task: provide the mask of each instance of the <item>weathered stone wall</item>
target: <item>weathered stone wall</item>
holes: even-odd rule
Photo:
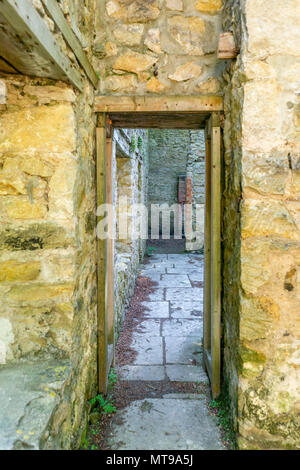
[[[237,61],[228,74],[229,83],[226,94],[225,151],[226,172],[224,234],[224,295],[223,310],[225,326],[225,371],[233,404],[238,403],[235,415],[238,426],[240,448],[299,448],[299,335],[300,331],[299,316],[299,171],[300,137],[299,116],[300,38],[299,29],[300,3],[292,0],[283,3],[275,0],[235,2],[227,2],[224,19],[224,30],[232,28],[241,51]]]
[[[195,250],[203,248],[204,234],[203,216],[204,210],[205,188],[205,148],[204,135],[203,131],[181,130],[149,130],[149,179],[148,199],[149,229],[150,225],[151,204],[157,204],[161,205],[166,204],[171,207],[174,204],[178,204],[178,180],[179,176],[186,176],[186,185],[190,179],[191,191],[191,199],[189,202],[193,208],[193,230],[198,233],[196,243],[193,239],[185,241],[187,250]],[[196,224],[196,205],[202,206],[199,210],[202,215],[197,227]],[[174,215],[171,211],[171,235],[174,231]]]
[[[187,156],[187,160],[186,175],[188,180],[190,180],[192,195],[192,200],[191,200],[193,212],[192,213],[192,220],[193,238],[189,240],[186,240],[186,249],[190,251],[203,249],[204,245],[204,219],[205,197],[205,138],[204,131],[194,131],[190,130],[190,149]]]
[[[216,54],[218,36],[221,26],[222,0],[98,0],[97,7],[96,39],[94,52],[95,56],[95,67],[101,76],[99,94],[123,94],[142,95],[146,93],[155,94],[191,95],[196,94],[218,94],[220,90],[220,78],[225,65],[217,61]]]
[[[96,262],[95,227],[95,116],[93,112],[94,90],[82,71],[84,82],[84,91],[80,93],[65,84],[48,79],[35,79],[19,75],[1,75],[0,133],[0,208],[1,226],[0,237],[1,257],[0,294],[1,308],[0,359],[2,364],[20,361],[35,361],[36,368],[46,359],[64,359],[70,364],[69,373],[60,391],[56,392],[56,406],[49,420],[48,430],[41,438],[41,446],[48,448],[61,448],[78,447],[86,423],[89,399],[96,394],[97,369]],[[93,1],[86,1],[81,13],[90,22],[94,18]],[[59,39],[60,35],[41,9],[50,29]],[[93,28],[89,22],[89,43],[86,51],[90,54]],[[35,1],[36,8],[42,8],[40,2]],[[85,28],[85,23],[81,21],[79,28]],[[64,2],[66,14],[69,3]]]
[[[115,277],[115,323],[116,333],[118,334],[124,319],[125,312],[129,305],[134,290],[138,267],[144,256],[145,248],[145,241],[138,237],[133,239],[130,234],[134,230],[139,230],[139,219],[133,205],[140,204],[147,204],[148,147],[148,131],[144,130],[135,130],[123,129],[114,131],[115,150],[114,155],[116,169],[115,174],[114,202],[116,207],[116,228],[115,261],[114,273]],[[125,239],[119,229],[119,215],[124,216],[124,213],[128,215],[128,235]],[[126,202],[121,198],[127,198]]]

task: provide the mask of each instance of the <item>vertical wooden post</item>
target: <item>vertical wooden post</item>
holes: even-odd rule
[[[107,390],[108,373],[107,368],[108,360],[107,356],[108,346],[108,321],[107,317],[106,290],[106,251],[107,245],[106,240],[97,238],[97,308],[98,330],[98,385],[99,393],[106,394]],[[96,130],[97,148],[96,175],[97,208],[106,202],[106,118],[105,113],[98,114],[98,126]],[[100,218],[97,215],[97,224]]]
[[[114,224],[113,201],[113,163],[112,140],[112,131],[111,129],[106,132],[110,135],[106,140],[106,203],[111,205],[111,211],[109,215],[108,225],[108,231],[111,236],[107,239],[106,246],[106,299],[108,322],[108,367],[110,367],[113,360],[115,339],[114,336],[114,239],[112,238],[114,234]]]
[[[211,224],[211,242],[212,246],[211,271],[211,282],[212,286],[211,295],[211,321],[212,325],[211,334],[212,382],[211,380],[213,398],[215,398],[220,394],[221,386],[221,136],[220,119],[218,113],[212,113],[211,141],[211,211],[212,215]]]
[[[204,310],[203,333],[204,365],[211,380],[211,362],[207,356],[211,354],[211,132],[209,127],[211,123],[210,119],[205,130],[206,151],[205,164],[206,169],[205,188],[205,232],[204,255]]]
[[[220,395],[221,383],[221,133],[219,115],[213,112],[206,128],[206,190],[205,237],[205,265],[204,330],[203,347],[204,363],[210,379],[213,399]]]

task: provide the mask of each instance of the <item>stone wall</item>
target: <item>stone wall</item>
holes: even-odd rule
[[[45,365],[45,360],[64,360],[64,369],[69,371],[59,390],[48,392],[49,399],[53,398],[53,407],[49,409],[48,425],[38,444],[44,448],[62,448],[79,447],[82,434],[87,421],[88,400],[97,393],[97,317],[95,217],[95,116],[93,112],[94,90],[82,71],[84,90],[81,94],[68,85],[49,79],[36,79],[18,75],[1,75],[0,133],[0,215],[1,219],[0,242],[1,252],[0,299],[1,303],[0,326],[0,362],[8,367],[13,363],[32,363],[37,371]],[[89,23],[81,21],[79,28],[88,28],[90,38],[86,53],[91,54],[91,39],[93,35],[93,1],[86,1],[80,4],[81,13]],[[70,52],[43,9],[39,1],[34,1],[36,6],[69,56]],[[66,14],[72,2],[63,2]],[[30,447],[30,437],[24,446]]]
[[[196,242],[192,237],[186,241],[186,250],[197,250],[203,248],[204,236],[204,227],[203,223],[205,190],[205,148],[204,135],[203,131],[175,130],[149,130],[149,179],[148,200],[149,228],[150,230],[151,212],[151,204],[157,204],[161,205],[166,204],[171,207],[174,204],[178,204],[178,182],[179,176],[186,176],[186,185],[191,184],[191,197],[189,202],[187,199],[188,190],[186,190],[186,202],[192,203],[193,213],[193,222],[192,227],[194,231],[198,233]],[[200,222],[196,228],[196,204],[201,213]],[[171,236],[174,232],[174,215],[172,211],[171,216]]]
[[[190,131],[190,149],[188,153],[187,160],[186,175],[188,180],[190,180],[191,188],[192,192],[191,197],[191,202],[193,211],[192,216],[192,222],[193,238],[186,240],[186,250],[190,251],[203,249],[204,245],[204,220],[205,198],[205,138],[204,131]]]
[[[100,75],[100,94],[129,94],[133,95],[156,94],[190,95],[197,94],[220,94],[220,80],[225,63],[217,61],[216,52],[219,32],[221,27],[222,0],[98,0],[97,5],[96,41],[94,50],[95,58],[94,64]]]
[[[300,254],[299,209],[299,171],[300,137],[299,115],[300,39],[299,29],[300,3],[290,0],[284,3],[274,0],[237,2],[232,0],[227,2],[224,18],[224,30],[232,29],[242,52],[226,77],[229,81],[226,93],[225,151],[226,174],[224,232],[224,295],[223,310],[225,326],[225,373],[229,386],[232,403],[237,405],[234,414],[239,434],[239,448],[280,449],[300,449],[299,430],[299,259]]]
[[[148,131],[144,130],[136,130],[122,129],[114,131],[115,150],[114,155],[115,176],[114,201],[116,208],[116,233],[114,274],[115,278],[115,325],[117,336],[123,323],[125,312],[129,305],[134,290],[138,267],[144,256],[146,240],[139,238],[132,239],[130,235],[133,230],[139,230],[139,219],[133,205],[140,204],[147,204],[148,149]],[[123,236],[119,227],[119,216],[128,215],[128,233],[127,238]],[[122,200],[126,197],[126,201]]]

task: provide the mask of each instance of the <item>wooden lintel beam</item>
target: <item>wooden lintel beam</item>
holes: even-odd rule
[[[83,90],[83,81],[80,72],[73,67],[71,61],[63,53],[57,44],[55,37],[46,26],[43,20],[34,7],[30,0],[15,1],[13,0],[0,0],[0,13],[15,32],[21,38],[27,49],[29,56],[31,51],[37,51],[43,58],[47,60],[60,71],[61,75],[70,83],[81,91]],[[46,76],[44,74],[40,76]]]
[[[178,112],[182,113],[187,112],[192,113],[222,111],[223,109],[223,98],[220,96],[207,96],[201,95],[199,96],[147,96],[97,96],[95,99],[95,112],[147,112],[151,113],[160,112]]]
[[[74,53],[77,59],[83,68],[87,76],[96,89],[98,84],[98,78],[95,71],[82,48],[79,41],[76,37],[68,23],[63,13],[56,0],[41,0],[48,11],[48,12],[57,26],[61,32],[66,41]]]

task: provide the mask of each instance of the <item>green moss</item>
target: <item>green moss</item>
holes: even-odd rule
[[[266,362],[266,357],[264,354],[254,350],[244,345],[241,345],[239,350],[240,358],[242,363],[249,362],[260,364],[262,364]]]

